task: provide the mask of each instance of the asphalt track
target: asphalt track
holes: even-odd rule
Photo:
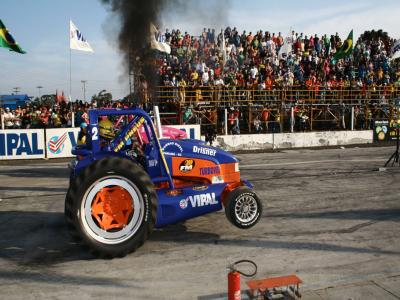
[[[378,171],[394,149],[389,147],[375,148],[363,148],[312,150],[293,150],[271,153],[240,154],[242,176],[252,181],[264,205],[262,220],[251,230],[239,230],[229,224],[223,211],[205,216],[155,231],[143,247],[123,259],[97,260],[71,241],[64,225],[63,212],[64,199],[68,183],[67,163],[45,161],[32,163],[0,164],[0,299],[199,299],[221,298],[226,289],[227,264],[240,259],[252,259],[258,264],[257,278],[296,274],[304,281],[302,288],[304,299],[400,299],[400,167]]]

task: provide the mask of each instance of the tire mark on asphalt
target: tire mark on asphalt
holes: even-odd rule
[[[348,228],[339,229],[325,230],[313,231],[281,232],[265,232],[263,237],[268,236],[272,236],[276,235],[283,236],[294,236],[309,235],[330,234],[344,234],[353,233],[359,230],[360,229],[370,226],[379,222],[383,221],[385,220],[373,220],[375,221],[370,221],[361,223],[350,227]]]
[[[400,299],[400,297],[392,292],[393,291],[388,290],[388,289],[381,285],[377,282],[375,280],[371,280],[373,281],[369,281],[371,282],[377,286],[382,289],[386,292],[390,294],[396,298],[396,299]]]
[[[284,173],[280,175],[276,176],[269,177],[256,179],[251,179],[251,182],[261,182],[276,179],[288,179],[297,178],[316,177],[320,177],[325,176],[325,177],[329,176],[344,175],[348,174],[349,175],[353,174],[357,174],[377,172],[375,169],[369,169],[367,170],[354,170],[341,172],[335,171],[337,172],[329,172],[329,171],[321,173],[313,174],[295,174],[291,176],[284,176],[288,174],[289,173]]]
[[[22,198],[20,199],[26,198],[30,198],[33,196],[31,195],[21,195],[19,196],[14,196],[6,197],[2,197],[1,200],[6,200],[17,199]],[[33,195],[36,197],[44,197],[55,196],[66,195],[67,189],[66,189],[65,193],[59,193],[47,194],[43,194]]]
[[[273,166],[294,165],[298,165],[311,164],[324,163],[343,162],[343,163],[360,162],[379,162],[388,160],[386,159],[359,159],[349,160],[335,159],[333,160],[319,160],[311,161],[293,162],[289,162],[273,163],[269,164],[269,163],[265,164],[245,165],[240,165],[240,168],[244,168],[245,169],[248,167],[264,167]]]

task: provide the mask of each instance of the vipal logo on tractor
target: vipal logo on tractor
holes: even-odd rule
[[[90,110],[85,144],[75,146],[71,152],[77,157],[70,164],[70,183],[65,202],[65,215],[68,226],[72,234],[88,246],[96,254],[101,257],[110,257],[123,256],[139,247],[149,235],[154,227],[158,228],[193,218],[225,208],[226,217],[235,226],[242,229],[250,228],[256,224],[262,215],[262,205],[251,184],[241,178],[236,157],[229,153],[220,149],[206,146],[201,140],[184,140],[158,139],[151,118],[142,109],[109,109],[107,110]],[[59,151],[65,138],[61,136],[54,139],[49,146],[55,151]],[[125,117],[130,122],[114,124],[109,120]]]

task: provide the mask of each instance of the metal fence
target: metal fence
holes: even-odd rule
[[[354,130],[372,129],[374,120],[387,119],[392,119],[396,117],[396,101],[400,96],[400,88],[396,86],[374,86],[361,88],[353,87],[346,87],[328,88],[324,86],[293,87],[273,87],[264,90],[254,89],[247,89],[235,86],[228,87],[208,86],[182,87],[173,87],[159,86],[156,91],[156,100],[160,106],[163,123],[168,124],[183,124],[188,122],[202,124],[202,130],[212,126],[220,133],[229,133],[229,115],[232,109],[239,113],[238,123],[241,133],[249,133],[260,132],[255,125],[260,120],[262,128],[261,132],[285,132],[319,130]],[[185,112],[188,108],[193,110],[193,117],[189,120],[185,120]]]

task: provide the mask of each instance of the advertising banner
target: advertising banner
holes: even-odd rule
[[[9,130],[0,130],[0,160],[9,159],[30,159],[45,158],[44,130],[40,129],[14,129]]]
[[[45,143],[47,154],[47,158],[59,158],[72,157],[71,151],[73,146],[75,146],[77,141],[77,137],[80,129],[78,128],[60,128],[58,129],[46,129],[46,143]]]
[[[397,140],[397,131],[398,125],[396,121],[390,120],[392,121],[386,120],[376,120],[374,123],[374,142],[393,141]]]
[[[375,121],[374,122],[374,131],[373,136],[374,142],[378,142],[389,141],[390,139],[390,132],[389,121],[387,120],[377,120]]]
[[[201,136],[200,125],[168,125],[166,126],[170,127],[184,131],[185,131],[190,139],[195,139],[200,140]]]

